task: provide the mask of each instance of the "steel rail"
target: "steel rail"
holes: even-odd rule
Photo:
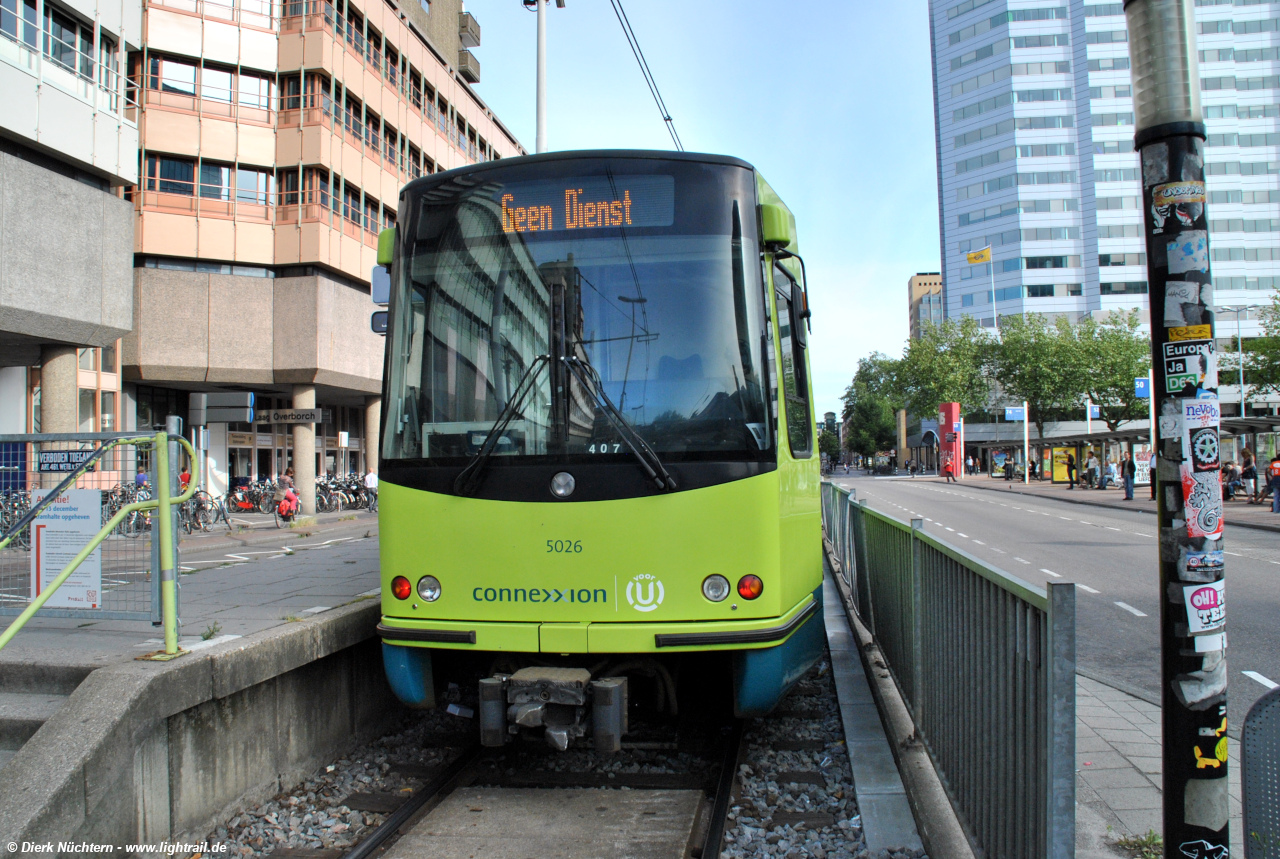
[[[745,720],[735,719],[730,729],[716,784],[716,789],[710,812],[709,823],[699,857],[703,859],[715,859],[720,856],[726,820],[729,809],[745,732]]]

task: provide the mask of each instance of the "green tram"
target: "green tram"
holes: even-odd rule
[[[479,675],[481,741],[496,746],[523,729],[541,729],[558,748],[590,733],[598,749],[617,748],[631,706],[674,712],[676,696],[725,694],[739,716],[766,714],[822,653],[820,483],[806,344],[809,311],[793,216],[751,164],[726,156],[642,151],[581,151],[502,160],[422,177],[401,192],[399,226],[380,241],[379,262],[391,262],[380,476],[382,640],[386,674],[397,696],[411,707],[434,707],[437,687],[450,677]]]

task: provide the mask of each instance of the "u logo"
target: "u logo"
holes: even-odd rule
[[[629,604],[638,611],[645,612],[653,611],[661,605],[665,596],[663,584],[655,578],[646,574],[640,574],[627,584],[626,595]]]

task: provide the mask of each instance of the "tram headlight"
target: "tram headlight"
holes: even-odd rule
[[[752,575],[746,575],[741,578],[737,585],[737,591],[742,598],[749,600],[753,600],[760,596],[763,590],[763,582],[758,576]]]
[[[402,576],[395,576],[391,583],[391,592],[397,599],[404,600],[408,599],[412,593],[412,587],[408,579]]]
[[[433,576],[427,575],[419,579],[417,586],[418,595],[426,602],[435,602],[441,595],[441,586],[439,581]]]
[[[718,574],[714,574],[703,580],[702,587],[702,592],[705,598],[713,602],[720,602],[726,599],[730,592],[730,581],[725,577]]]

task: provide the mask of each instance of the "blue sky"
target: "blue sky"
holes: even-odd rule
[[[924,0],[783,3],[760,0],[625,0],[625,9],[687,150],[736,155],[754,164],[794,211],[809,276],[814,315],[811,359],[817,412],[835,411],[860,358],[876,350],[899,355],[908,334],[906,280],[917,271],[937,271],[939,266],[936,170],[927,8]],[[566,9],[548,9],[548,144],[550,149],[617,148],[671,149],[672,145],[608,0],[566,0]],[[536,15],[516,0],[469,0],[466,5],[482,26],[480,95],[532,153],[535,140]]]

